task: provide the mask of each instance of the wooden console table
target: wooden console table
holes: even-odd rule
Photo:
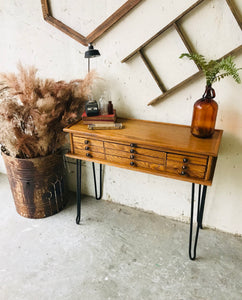
[[[189,126],[139,120],[131,119],[120,119],[119,121],[123,123],[123,129],[115,130],[90,130],[80,121],[64,129],[70,136],[71,152],[65,156],[77,159],[77,215],[76,222],[80,223],[81,199],[81,160],[92,161],[93,169],[96,199],[100,200],[102,192],[102,164],[109,165],[152,174],[190,182],[192,183],[191,207],[190,234],[189,243],[189,256],[193,261],[196,257],[196,252],[199,230],[202,226],[202,221],[207,188],[212,182],[222,134],[222,130],[216,130],[211,138],[203,139],[197,138],[191,135]],[[195,185],[199,183],[198,198],[197,223],[193,253],[192,252],[192,237]],[[94,163],[100,163],[100,193],[98,197],[97,195],[95,168]]]

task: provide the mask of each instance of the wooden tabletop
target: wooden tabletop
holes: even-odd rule
[[[214,134],[209,138],[198,138],[193,136],[190,132],[190,126],[180,125],[167,123],[147,121],[134,119],[120,119],[117,121],[123,123],[123,128],[116,130],[89,130],[87,126],[80,121],[64,129],[65,132],[80,134],[84,133],[86,135],[96,138],[121,142],[130,142],[132,139],[132,143],[147,145],[152,145],[159,148],[165,148],[194,153],[206,155],[217,156],[223,131],[221,130],[215,130]]]

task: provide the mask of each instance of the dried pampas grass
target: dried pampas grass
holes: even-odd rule
[[[18,66],[18,74],[10,73],[0,74],[0,82],[2,82],[2,86],[0,86],[0,142],[3,151],[14,157],[25,158],[32,158],[40,156],[45,156],[58,151],[65,142],[65,135],[63,132],[63,128],[80,118],[87,100],[91,92],[92,85],[96,76],[94,72],[89,72],[85,79],[79,79],[73,80],[68,83],[63,81],[56,82],[52,79],[41,79],[36,76],[37,70],[34,66],[25,68],[20,64]]]

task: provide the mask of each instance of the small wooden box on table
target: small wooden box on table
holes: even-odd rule
[[[222,130],[216,130],[211,138],[201,139],[195,137],[191,135],[189,126],[139,120],[133,119],[122,119],[118,120],[123,124],[123,129],[117,130],[88,130],[87,126],[81,121],[64,129],[70,136],[71,152],[65,155],[77,159],[77,206],[78,210],[77,223],[80,221],[80,192],[81,160],[90,161],[93,163],[93,170],[95,175],[94,163],[109,165],[176,179],[184,181],[192,182],[191,216],[189,250],[189,255],[191,259],[195,259],[196,255],[196,250],[199,228],[202,228],[202,220],[207,187],[212,184],[220,143],[222,135]],[[199,184],[198,197],[197,229],[195,239],[193,255],[191,252],[193,210],[194,204],[195,184]],[[96,197],[97,199],[96,182],[96,178],[94,175]],[[100,182],[100,194],[101,192],[101,180]]]

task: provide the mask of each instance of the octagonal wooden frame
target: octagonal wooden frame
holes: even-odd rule
[[[54,17],[53,17],[51,12],[49,0],[41,0],[42,9],[43,15],[44,20],[46,21],[57,28],[77,41],[86,46],[90,43],[91,43],[98,38],[105,32],[120,19],[124,16],[134,7],[142,1],[143,0],[129,0],[127,1],[117,10],[86,37],[71,28],[65,24]]]

